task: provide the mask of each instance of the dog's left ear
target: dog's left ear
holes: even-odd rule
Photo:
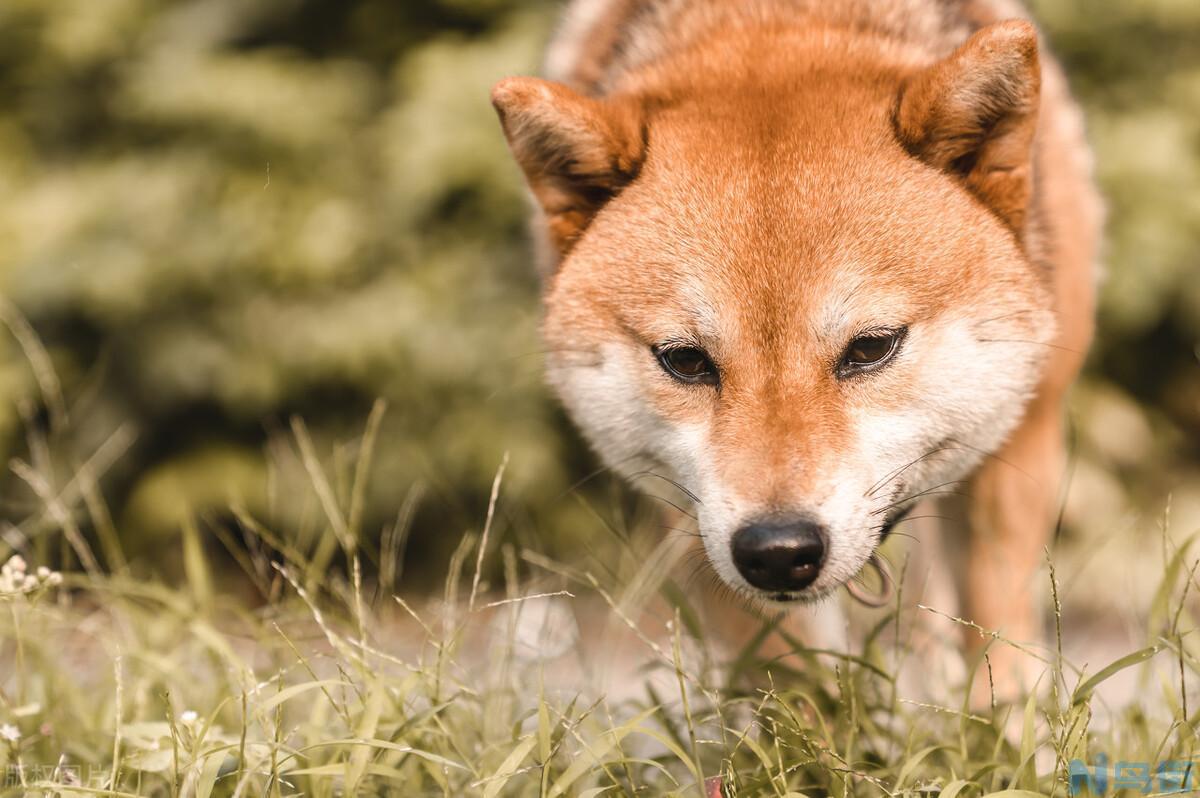
[[[1032,154],[1037,125],[1041,77],[1036,29],[1026,21],[1012,20],[988,25],[975,33],[951,55],[913,75],[902,89],[894,123],[903,146],[922,160],[962,179],[966,186],[1021,236],[1032,191]]]
[[[564,256],[591,221],[597,212],[636,176],[644,157],[645,141],[640,104],[629,98],[592,99],[562,84],[541,79],[520,77],[504,79],[492,89],[492,98],[513,155],[525,174],[526,180],[543,213],[556,257]]]

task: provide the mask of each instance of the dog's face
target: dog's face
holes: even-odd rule
[[[891,524],[920,497],[960,491],[960,479],[999,445],[1021,416],[1054,329],[1048,291],[1018,242],[1028,182],[1028,135],[1015,117],[946,122],[948,91],[943,63],[899,78],[885,70],[864,81],[861,68],[816,83],[790,82],[755,95],[743,86],[679,95],[648,112],[646,98],[601,104],[540,81],[502,84],[495,94],[507,131],[541,206],[559,261],[547,287],[545,324],[550,380],[590,441],[612,467],[630,477],[667,476],[693,495],[699,527],[711,564],[728,586],[767,602],[821,597],[857,574]],[[1013,94],[1014,113],[1033,115],[1037,82],[1028,57],[1012,57],[1003,78],[1011,89],[1017,64],[1034,94]],[[1027,140],[997,142],[997,128]],[[950,128],[958,142],[948,146],[939,135]],[[574,124],[555,118],[565,107]]]

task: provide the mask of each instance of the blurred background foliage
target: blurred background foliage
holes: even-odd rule
[[[557,4],[522,0],[4,0],[0,12],[0,316],[17,334],[0,329],[0,459],[29,458],[62,490],[107,440],[132,441],[103,469],[102,490],[127,550],[165,556],[179,548],[181,521],[194,514],[220,525],[233,504],[293,535],[318,534],[319,509],[307,494],[289,419],[301,415],[332,474],[353,461],[367,415],[378,396],[387,400],[362,515],[366,535],[389,526],[415,486],[424,486],[413,526],[410,559],[443,552],[484,517],[492,477],[505,452],[512,453],[499,532],[552,548],[567,546],[590,511],[568,491],[597,466],[542,387],[536,280],[525,235],[525,198],[486,97],[489,86],[503,75],[535,72]],[[1176,519],[1200,527],[1200,4],[1195,0],[1037,0],[1035,10],[1086,108],[1111,219],[1098,346],[1073,405],[1076,456],[1065,526],[1068,537],[1161,512],[1169,494]],[[0,523],[10,544],[36,532],[41,511],[26,482],[7,470],[0,478]],[[50,455],[26,434],[54,420],[39,386],[36,348],[20,330],[25,318],[43,343],[68,403]],[[613,505],[610,479],[584,484],[584,494]]]

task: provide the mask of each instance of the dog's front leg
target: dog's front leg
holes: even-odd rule
[[[966,507],[968,535],[960,567],[964,617],[1007,640],[1043,653],[1044,636],[1040,613],[1049,585],[1036,582],[1044,557],[1044,551],[1056,518],[1065,463],[1062,404],[1059,396],[1043,396],[1032,403],[1021,425],[1002,449],[986,459],[967,487]],[[1013,698],[1023,688],[1029,688],[1047,665],[1041,660],[1002,640],[987,649],[997,698]],[[976,698],[989,696],[986,669],[981,669],[973,686]],[[968,651],[978,653],[987,639],[972,631],[968,633]]]

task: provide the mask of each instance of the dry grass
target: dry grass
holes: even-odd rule
[[[793,657],[764,663],[747,650],[722,658],[708,642],[681,585],[662,566],[669,543],[642,549],[636,540],[614,535],[599,559],[566,564],[489,539],[502,474],[479,533],[464,536],[451,563],[443,595],[416,603],[393,595],[404,536],[403,519],[372,550],[358,530],[363,482],[368,475],[382,405],[371,416],[353,457],[322,458],[301,421],[293,425],[294,444],[324,518],[325,534],[303,549],[235,506],[229,523],[187,524],[181,536],[185,579],[176,584],[134,575],[94,488],[95,462],[81,464],[73,479],[52,488],[50,435],[31,431],[31,458],[13,464],[41,502],[22,524],[9,525],[4,538],[33,558],[79,563],[61,578],[13,560],[0,587],[0,765],[9,781],[2,795],[547,795],[711,795],[720,784],[726,795],[1026,795],[1067,796],[1070,760],[1190,761],[1196,741],[1194,685],[1200,662],[1186,595],[1196,579],[1187,541],[1177,546],[1164,535],[1163,582],[1146,616],[1146,646],[1094,672],[1062,661],[1061,643],[1040,654],[1048,669],[1037,694],[982,711],[969,707],[963,684],[909,687],[928,665],[903,642],[916,610],[881,610],[849,654],[796,648]],[[604,624],[626,630],[640,666],[613,692],[598,691],[587,644]],[[1105,706],[1095,692],[1110,676],[1136,669],[1142,698],[1123,707]],[[639,625],[664,606],[671,622],[650,632]],[[230,597],[220,585],[253,585],[256,600]],[[1062,615],[1053,568],[1045,587],[1058,620]],[[202,543],[207,532],[219,537],[227,553],[214,558]],[[584,619],[581,643],[573,609],[601,606]],[[93,554],[81,528],[94,529],[103,553]],[[240,565],[236,580],[213,570]]]

